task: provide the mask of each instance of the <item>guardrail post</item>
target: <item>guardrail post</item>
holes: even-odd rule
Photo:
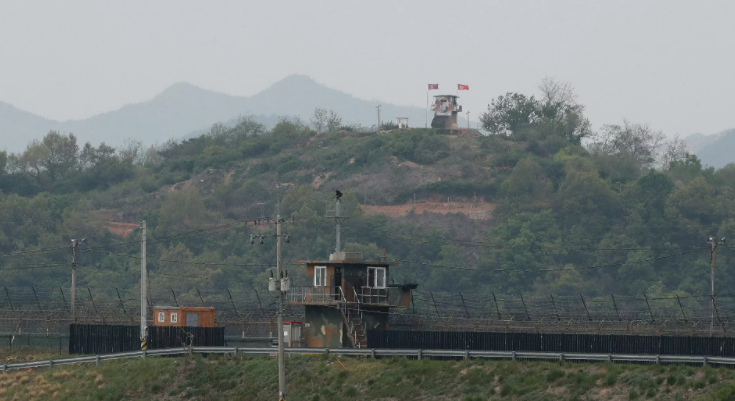
[[[95,360],[96,366],[99,366],[100,362],[100,358],[99,354],[97,354]]]
[[[656,355],[656,364],[659,365],[660,363],[660,355]]]
[[[564,362],[564,355],[565,354],[561,353],[559,355],[559,360],[560,362]]]
[[[53,367],[53,360],[49,360],[49,369],[50,371]]]
[[[516,352],[514,351],[512,351],[512,361],[516,361]]]
[[[376,354],[375,349],[371,349],[371,356],[374,360],[376,356]]]
[[[466,350],[465,352],[464,359],[468,359],[469,357],[469,350]]]
[[[701,366],[706,367],[707,363],[707,356],[704,356],[703,359],[703,365]]]
[[[5,374],[7,369],[7,365],[5,364],[3,364],[2,367],[2,373]]]
[[[612,355],[610,354],[608,354],[608,362],[611,363],[612,363]]]
[[[422,359],[422,350],[420,349],[418,349],[417,354],[417,359],[420,360]]]

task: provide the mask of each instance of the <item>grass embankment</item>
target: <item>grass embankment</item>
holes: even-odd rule
[[[735,400],[735,371],[685,366],[653,366],[602,364],[581,364],[468,360],[460,361],[411,361],[404,359],[340,359],[347,371],[332,357],[292,357],[287,359],[290,400],[462,400],[469,401],[499,399],[520,400],[598,399],[716,400]],[[49,370],[45,369],[14,371],[0,377],[0,399],[15,400],[127,400],[131,399],[198,400],[272,400],[277,393],[277,365],[274,359],[211,356],[207,358],[197,356],[180,358],[150,357],[147,361],[137,360],[106,361],[100,365],[64,366]],[[16,354],[14,360],[27,359]]]

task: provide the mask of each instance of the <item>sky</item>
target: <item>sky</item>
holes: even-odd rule
[[[427,83],[439,83],[441,92],[456,93],[456,84],[468,84],[471,90],[461,92],[461,103],[475,120],[492,99],[507,92],[536,94],[538,81],[547,76],[572,83],[595,128],[627,120],[647,124],[670,135],[709,134],[735,127],[733,108],[735,89],[735,44],[735,1],[628,0],[482,1],[347,1],[343,0],[197,1],[12,1],[0,1],[0,100],[32,113],[57,120],[80,119],[150,99],[175,82],[185,81],[206,89],[248,97],[293,73],[308,75],[320,83],[363,99],[425,107]]]

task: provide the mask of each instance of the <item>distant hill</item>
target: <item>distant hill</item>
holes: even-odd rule
[[[33,139],[42,137],[49,129],[56,126],[58,122],[41,117],[28,112],[23,111],[7,103],[0,102],[0,149],[17,150],[23,149],[27,143]]]
[[[690,151],[694,152],[699,158],[703,164],[717,168],[721,168],[730,163],[735,163],[735,129],[731,129],[712,135],[694,134],[684,138]]]
[[[160,143],[172,138],[180,138],[194,132],[201,133],[215,123],[229,121],[240,115],[253,115],[257,121],[272,127],[278,116],[300,116],[307,122],[316,107],[332,109],[342,117],[344,122],[354,122],[369,126],[377,122],[376,105],[383,104],[381,115],[383,121],[393,120],[398,116],[409,117],[411,126],[424,126],[425,110],[421,108],[398,106],[375,101],[362,100],[340,91],[326,87],[303,75],[291,75],[255,95],[248,97],[233,96],[203,89],[188,83],[176,83],[149,101],[127,105],[117,110],[93,116],[87,119],[61,122],[48,119],[20,110],[9,104],[0,103],[0,147],[12,151],[20,151],[33,139],[40,138],[51,129],[74,133],[83,142],[89,141],[95,144],[102,142],[118,146],[126,137],[140,140],[147,144]]]

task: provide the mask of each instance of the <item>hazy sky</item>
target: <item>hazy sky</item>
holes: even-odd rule
[[[616,0],[544,1],[374,1],[318,0],[266,1],[10,1],[0,0],[0,101],[43,116],[59,120],[83,118],[148,99],[175,82],[186,81],[208,89],[236,95],[252,95],[292,73],[306,74],[326,85],[365,99],[425,107],[426,83],[439,83],[444,92],[454,92],[457,83],[470,85],[470,91],[461,93],[464,105],[474,120],[493,98],[508,91],[535,94],[537,81],[548,75],[573,84],[595,127],[627,118],[663,130],[668,134],[712,133],[735,127],[735,1]]]

